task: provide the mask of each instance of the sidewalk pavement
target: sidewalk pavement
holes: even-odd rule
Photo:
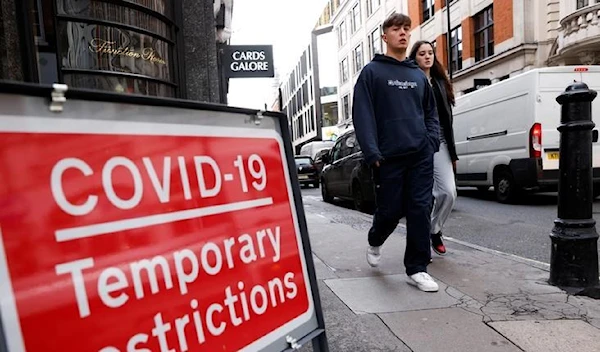
[[[330,351],[350,351],[481,352],[494,351],[561,352],[565,351],[600,352],[600,301],[584,297],[572,296],[546,282],[549,276],[548,265],[447,239],[448,254],[443,257],[434,255],[428,270],[441,287],[437,293],[424,293],[407,283],[403,262],[405,236],[392,235],[383,247],[381,265],[372,269],[365,260],[366,234],[307,210],[306,214],[324,314]],[[308,343],[300,351],[312,351]]]

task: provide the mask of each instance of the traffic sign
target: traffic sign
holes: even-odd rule
[[[314,318],[315,306],[282,136],[272,130],[198,125],[12,116],[0,116],[0,311],[8,351],[56,351],[141,352],[262,350]]]

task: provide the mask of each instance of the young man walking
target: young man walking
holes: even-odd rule
[[[356,135],[366,162],[372,167],[376,193],[377,206],[368,238],[367,261],[374,268],[381,261],[381,247],[397,226],[402,214],[407,216],[407,235],[404,262],[409,281],[423,291],[434,292],[438,290],[438,285],[426,271],[431,258],[430,243],[430,222],[433,180],[433,156],[439,149],[439,123],[437,115],[434,94],[426,76],[412,60],[405,60],[410,37],[411,19],[406,15],[394,13],[383,23],[383,39],[387,45],[386,55],[378,55],[364,67],[354,88],[353,119]]]

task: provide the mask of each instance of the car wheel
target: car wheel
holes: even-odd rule
[[[362,212],[366,211],[366,203],[364,199],[363,193],[359,182],[355,181],[353,184],[352,189],[353,200],[355,209]]]
[[[502,169],[497,172],[494,178],[494,189],[497,200],[501,203],[513,203],[517,199],[519,194],[519,190],[510,171],[506,169]]]
[[[333,196],[330,195],[324,180],[321,180],[321,192],[323,201],[330,203],[333,201]]]

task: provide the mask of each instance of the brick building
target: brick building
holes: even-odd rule
[[[446,6],[445,0],[408,0],[408,11],[413,20],[412,43],[422,39],[434,42],[438,58],[446,65],[448,56],[448,39],[451,43],[453,80],[456,93],[461,95],[483,86],[495,83],[533,68],[547,65],[549,52],[556,38],[556,26],[547,24],[547,18],[552,12],[552,1],[540,0],[524,1],[502,0],[455,0],[450,2],[450,33],[448,37]]]
[[[600,0],[450,0],[450,31],[449,35],[445,0],[344,0],[331,20],[338,37],[338,46],[340,113],[345,125],[349,125],[351,118],[352,90],[359,73],[375,52],[385,52],[385,44],[380,41],[380,25],[389,14],[395,11],[408,14],[413,22],[411,43],[424,39],[433,42],[438,58],[446,67],[448,58],[448,39],[451,44],[452,60],[451,64],[455,93],[460,96],[486,85],[495,83],[534,68],[557,65],[600,64]]]

